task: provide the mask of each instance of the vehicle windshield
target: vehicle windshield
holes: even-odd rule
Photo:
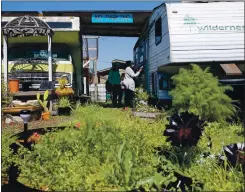
[[[48,59],[48,45],[46,44],[44,45],[22,45],[11,47],[9,51],[9,59],[10,61],[14,61],[20,59]],[[61,61],[69,61],[69,54],[68,47],[67,47],[63,45],[52,45],[52,58]]]

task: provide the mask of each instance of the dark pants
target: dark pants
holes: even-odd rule
[[[123,94],[121,88],[121,86],[119,85],[113,85],[112,100],[113,107],[121,107],[122,105],[122,98]]]
[[[135,106],[134,97],[135,99],[135,92],[131,90],[127,89],[125,91],[125,107],[127,107],[134,108]]]

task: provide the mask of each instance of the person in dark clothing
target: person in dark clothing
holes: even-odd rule
[[[121,84],[121,79],[120,75],[119,70],[115,65],[113,65],[109,73],[108,80],[108,85],[109,83],[111,87],[110,87],[112,94],[112,101],[113,107],[121,107],[122,105],[122,95]]]

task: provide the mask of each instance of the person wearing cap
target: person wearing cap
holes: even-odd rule
[[[131,61],[126,61],[125,78],[124,76],[123,84],[125,87],[125,98],[124,109],[127,110],[127,107],[134,108],[135,106],[134,102],[135,94],[135,82],[133,78],[138,77],[143,69],[144,68],[140,68],[138,72],[135,73],[132,68],[133,66],[133,62]]]

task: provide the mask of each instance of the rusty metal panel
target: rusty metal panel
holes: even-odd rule
[[[242,73],[240,69],[238,68],[236,64],[220,64],[223,70],[225,71],[226,75],[242,75]]]

